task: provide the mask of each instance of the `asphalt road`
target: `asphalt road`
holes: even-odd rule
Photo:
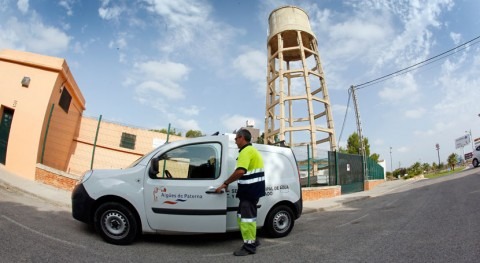
[[[68,210],[24,194],[0,187],[0,262],[185,262],[224,262],[232,260],[254,262],[477,262],[480,255],[480,169],[474,173],[465,173],[434,179],[419,181],[382,196],[351,203],[346,207],[303,215],[289,236],[281,239],[269,239],[260,234],[261,245],[256,255],[239,258],[232,257],[232,251],[238,248],[241,244],[239,233],[191,236],[176,236],[150,235],[142,237],[131,246],[115,246],[103,242],[100,237],[85,225],[74,220]]]

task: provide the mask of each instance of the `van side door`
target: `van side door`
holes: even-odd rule
[[[146,215],[148,223],[153,230],[198,233],[204,233],[226,232],[226,226],[227,202],[226,193],[214,193],[215,188],[222,184],[221,172],[222,146],[221,142],[206,142],[202,143],[188,144],[159,152],[152,160],[149,165],[144,187],[144,198]]]

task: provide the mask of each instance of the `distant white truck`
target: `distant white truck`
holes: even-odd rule
[[[477,167],[479,166],[480,158],[480,145],[477,145],[473,152],[472,163],[473,167]]]

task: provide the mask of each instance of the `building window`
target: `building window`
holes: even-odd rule
[[[65,87],[63,87],[61,96],[60,98],[59,105],[67,114],[68,112],[72,97],[71,96]]]
[[[136,135],[123,132],[122,135],[120,145],[120,147],[131,149],[135,149]]]

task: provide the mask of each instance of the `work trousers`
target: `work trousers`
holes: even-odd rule
[[[256,222],[257,216],[257,207],[258,199],[254,200],[240,199],[239,208],[237,214],[237,219],[241,232],[244,244],[244,248],[252,253],[256,253],[256,230],[257,226]]]

